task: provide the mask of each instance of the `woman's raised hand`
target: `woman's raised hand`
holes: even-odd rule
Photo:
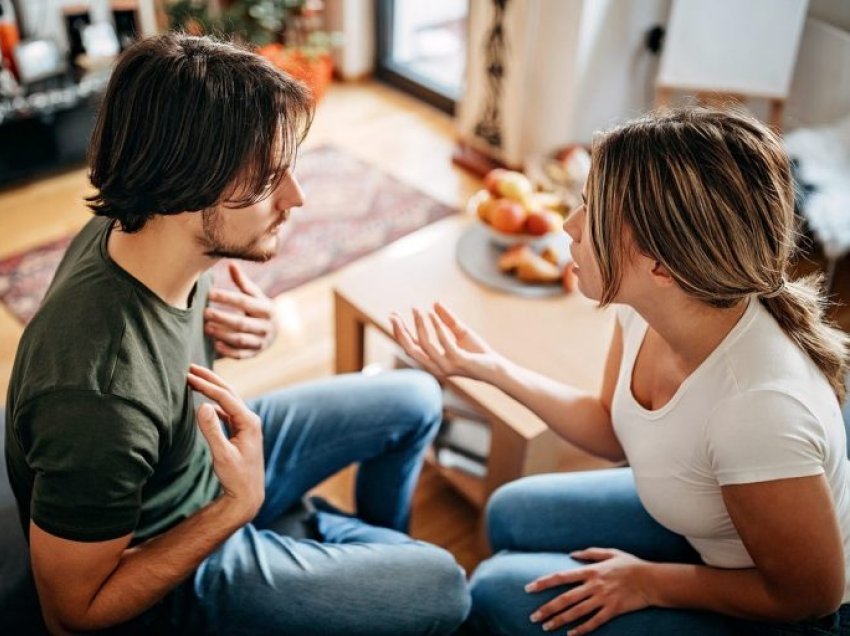
[[[482,338],[463,323],[449,310],[440,303],[435,303],[432,310],[424,313],[418,309],[413,309],[413,325],[410,329],[398,314],[392,314],[390,318],[392,325],[394,338],[409,356],[432,374],[439,377],[457,375],[487,381],[497,369],[501,358]]]

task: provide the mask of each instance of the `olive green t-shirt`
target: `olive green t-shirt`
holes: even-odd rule
[[[112,261],[106,248],[111,222],[97,217],[89,222],[72,242],[35,317],[25,329],[16,356],[8,394],[5,448],[9,475],[26,535],[31,518],[45,532],[75,541],[103,541],[134,533],[134,543],[165,531],[201,508],[218,494],[220,486],[213,471],[208,447],[195,422],[195,405],[185,377],[191,360],[209,367],[214,355],[203,333],[203,312],[210,283],[207,275],[201,277],[186,311],[170,306]]]

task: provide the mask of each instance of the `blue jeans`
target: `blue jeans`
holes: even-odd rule
[[[594,472],[533,476],[502,486],[490,499],[487,511],[488,532],[494,556],[480,565],[471,579],[473,606],[468,625],[470,633],[509,636],[540,635],[545,633],[540,625],[531,623],[529,617],[538,607],[565,591],[566,587],[530,594],[523,589],[527,583],[545,574],[577,568],[583,564],[567,556],[570,551],[592,547],[617,548],[643,559],[660,562],[701,563],[700,557],[684,538],[671,532],[652,519],[638,500],[631,469],[614,469]],[[843,606],[840,612],[826,618],[797,625],[772,625],[741,620],[710,612],[659,608],[654,607],[618,616],[593,632],[597,636],[725,636],[737,634],[850,634],[850,606]]]
[[[181,612],[191,614],[190,621],[181,620],[180,630],[206,634],[385,635],[452,633],[464,620],[471,605],[463,571],[447,551],[406,536],[411,499],[422,466],[423,454],[436,433],[442,415],[439,385],[429,375],[416,371],[399,371],[371,377],[348,375],[281,390],[248,403],[263,421],[266,480],[266,501],[254,520],[233,535],[198,568],[192,579],[179,589]],[[316,538],[300,538],[283,534],[278,526],[285,514],[300,505],[305,492],[351,463],[360,463],[356,487],[357,517],[320,508],[312,517]]]

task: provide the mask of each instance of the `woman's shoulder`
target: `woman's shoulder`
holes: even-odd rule
[[[643,317],[632,307],[626,304],[615,303],[611,305],[616,317],[616,318],[624,332],[625,333],[634,326],[641,323],[645,323]]]
[[[814,412],[822,410],[818,406],[825,403],[831,410],[838,407],[837,399],[827,379],[807,353],[788,336],[761,302],[753,298],[754,305],[750,321],[733,342],[728,343],[723,353],[724,365],[734,377],[739,394],[763,394],[764,399],[774,399],[781,403],[783,395],[792,397]]]

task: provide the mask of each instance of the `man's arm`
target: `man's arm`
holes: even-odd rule
[[[212,552],[236,530],[253,518],[264,499],[264,467],[262,437],[259,420],[224,382],[211,371],[193,365],[189,375],[190,385],[216,403],[217,408],[205,404],[198,410],[198,424],[211,449],[214,469],[222,485],[223,495],[172,529],[138,546],[128,548],[132,535],[95,543],[71,541],[51,535],[32,522],[30,528],[30,547],[34,575],[46,623],[52,633],[101,629],[129,620],[145,611],[183,580]],[[226,439],[215,413],[216,409],[228,425],[231,436]]]
[[[133,548],[128,548],[133,534],[109,541],[89,543],[66,540],[47,533],[34,523],[29,524],[32,565],[46,623],[52,634],[100,629],[129,620],[149,608],[184,579],[213,551],[237,529],[252,517],[223,496],[171,530]]]

